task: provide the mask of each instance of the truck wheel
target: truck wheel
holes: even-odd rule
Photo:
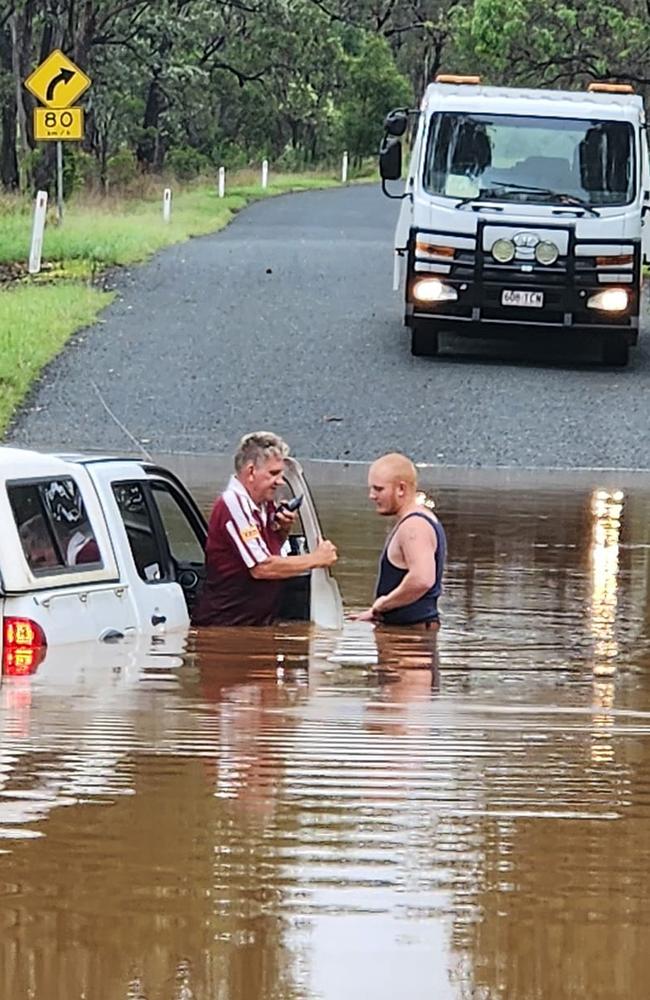
[[[629,358],[629,345],[625,340],[618,338],[605,338],[602,349],[602,363],[607,366],[624,367],[628,364]]]
[[[411,330],[411,352],[413,356],[437,356],[439,347],[439,336],[437,331],[431,327],[426,325],[422,326],[414,326]]]

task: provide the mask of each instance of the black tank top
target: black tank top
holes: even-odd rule
[[[383,596],[395,589],[406,576],[407,570],[396,567],[388,558],[388,547],[398,528],[410,517],[422,517],[429,523],[437,538],[437,546],[435,554],[436,576],[433,586],[419,599],[409,604],[386,612],[382,614],[382,621],[388,624],[412,624],[439,620],[437,601],[441,593],[446,551],[446,538],[444,530],[440,522],[424,513],[414,512],[407,515],[395,525],[388,538],[380,559],[379,573],[376,590],[376,597]]]

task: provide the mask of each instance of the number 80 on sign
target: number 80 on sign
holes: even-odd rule
[[[83,138],[84,116],[83,109],[78,106],[64,109],[34,108],[34,138],[39,141],[47,140],[66,141],[78,141]]]

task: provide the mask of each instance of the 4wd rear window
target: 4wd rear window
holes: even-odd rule
[[[25,557],[32,572],[36,575],[47,575],[53,572],[84,571],[91,568],[102,568],[103,564],[94,532],[91,525],[78,487],[72,478],[64,477],[59,479],[53,479],[7,484],[7,491]]]

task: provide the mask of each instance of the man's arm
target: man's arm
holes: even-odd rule
[[[250,567],[249,571],[254,579],[263,580],[282,580],[297,576],[316,568],[332,566],[337,560],[337,552],[335,547],[329,540],[321,540],[316,549],[311,553],[299,556],[271,556],[262,562]]]

